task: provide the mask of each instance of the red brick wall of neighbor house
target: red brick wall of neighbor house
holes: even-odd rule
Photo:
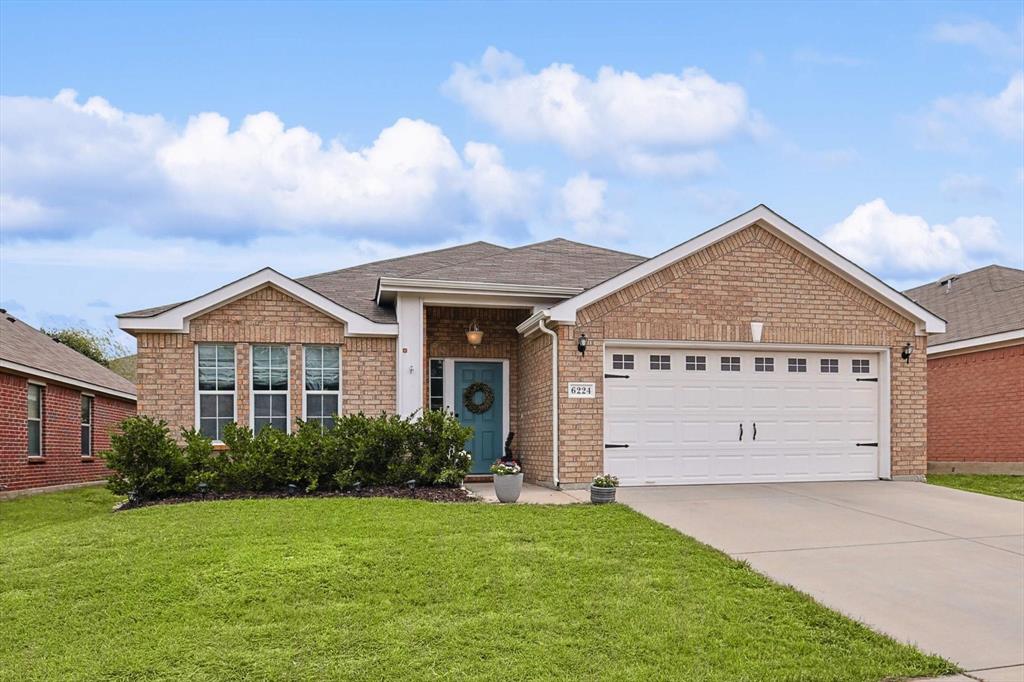
[[[928,460],[936,462],[1024,462],[1024,344],[1014,346],[928,359]]]
[[[175,434],[182,428],[192,428],[195,423],[195,344],[205,342],[234,343],[236,352],[236,416],[239,424],[250,424],[249,388],[250,348],[255,342],[289,345],[291,399],[290,412],[293,420],[302,416],[302,346],[309,344],[341,345],[342,365],[342,412],[347,414],[361,411],[372,415],[396,410],[396,339],[388,337],[345,337],[342,324],[273,287],[268,286],[192,320],[188,334],[138,333],[137,383],[140,413],[166,420]]]
[[[883,346],[891,349],[891,472],[893,476],[926,474],[927,381],[925,351],[926,337],[916,336],[913,322],[858,289],[760,227],[755,225],[668,267],[578,312],[577,325],[559,328],[560,479],[564,483],[586,483],[603,468],[603,339],[644,339],[751,342],[749,321],[765,321],[763,342]],[[566,392],[569,381],[595,382],[597,399],[569,399]],[[585,357],[577,353],[575,339],[583,331],[590,341]],[[909,341],[915,349],[909,364],[900,361],[900,349]]]
[[[121,420],[135,413],[135,403],[96,394],[94,399],[92,448],[96,456],[91,461],[82,458],[80,426],[81,390],[46,382],[44,395],[43,454],[41,461],[28,462],[27,403],[27,377],[0,372],[0,486],[5,490],[16,490],[103,480],[109,473],[98,455],[110,447],[110,433]]]

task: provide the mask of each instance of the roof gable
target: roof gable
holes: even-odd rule
[[[759,205],[753,209],[602,282],[581,294],[552,306],[545,314],[554,321],[569,324],[575,323],[578,310],[611,295],[639,280],[658,272],[691,255],[711,246],[756,223],[860,289],[916,321],[921,332],[938,333],[946,330],[944,321],[877,278],[845,258],[764,205]]]

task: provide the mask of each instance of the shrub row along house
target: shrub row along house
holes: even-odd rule
[[[907,295],[948,320],[947,332],[929,337],[928,356],[928,450],[929,470],[934,472],[995,473],[1024,473],[1024,270],[992,265],[971,272],[943,277],[939,281],[906,291]]]
[[[97,455],[110,447],[110,430],[123,419],[135,413],[135,386],[126,379],[3,311],[0,321],[0,492],[101,481],[109,473]]]
[[[926,470],[926,335],[945,331],[945,322],[762,205],[738,217],[650,259],[560,239],[510,249],[482,242],[293,279],[268,268],[185,302],[122,314],[119,325],[138,339],[139,411],[219,438],[227,422],[292,429],[297,419],[329,422],[332,414],[396,412],[408,416],[426,408],[448,408],[475,431],[469,446],[475,472],[486,472],[510,433],[528,479],[551,485],[582,486],[604,470],[618,476],[624,485],[868,479],[922,477]]]

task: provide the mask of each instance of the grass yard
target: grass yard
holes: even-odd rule
[[[955,666],[875,633],[749,570],[745,565],[618,505],[549,507],[435,503],[385,499],[289,499],[196,503],[109,513],[115,498],[101,489],[85,489],[0,502],[0,678],[30,680],[286,679],[553,679],[808,680],[876,680],[950,673]]]
[[[989,474],[928,474],[927,483],[1012,499],[1024,502],[1024,476]]]

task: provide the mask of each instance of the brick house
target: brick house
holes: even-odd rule
[[[904,292],[923,306],[948,320],[947,331],[930,337],[927,352],[928,364],[928,470],[935,472],[992,473],[1024,473],[1024,270],[991,265],[967,273],[946,276],[934,282]]]
[[[27,489],[57,487],[101,481],[109,474],[98,454],[110,448],[110,432],[119,421],[135,413],[135,387],[131,382],[19,320],[3,310],[0,319],[0,492],[5,493]]]
[[[548,485],[583,486],[602,470],[617,474],[625,485],[902,478],[921,478],[926,470],[926,335],[945,330],[943,321],[762,205],[758,207],[651,259],[560,239],[510,249],[481,242],[294,279],[267,268],[185,302],[122,314],[119,325],[138,339],[139,410],[181,426],[196,426],[216,440],[226,422],[291,429],[298,418],[329,423],[332,414],[394,412],[410,416],[423,409],[447,408],[473,428],[474,472],[486,472],[510,432],[528,479]]]

